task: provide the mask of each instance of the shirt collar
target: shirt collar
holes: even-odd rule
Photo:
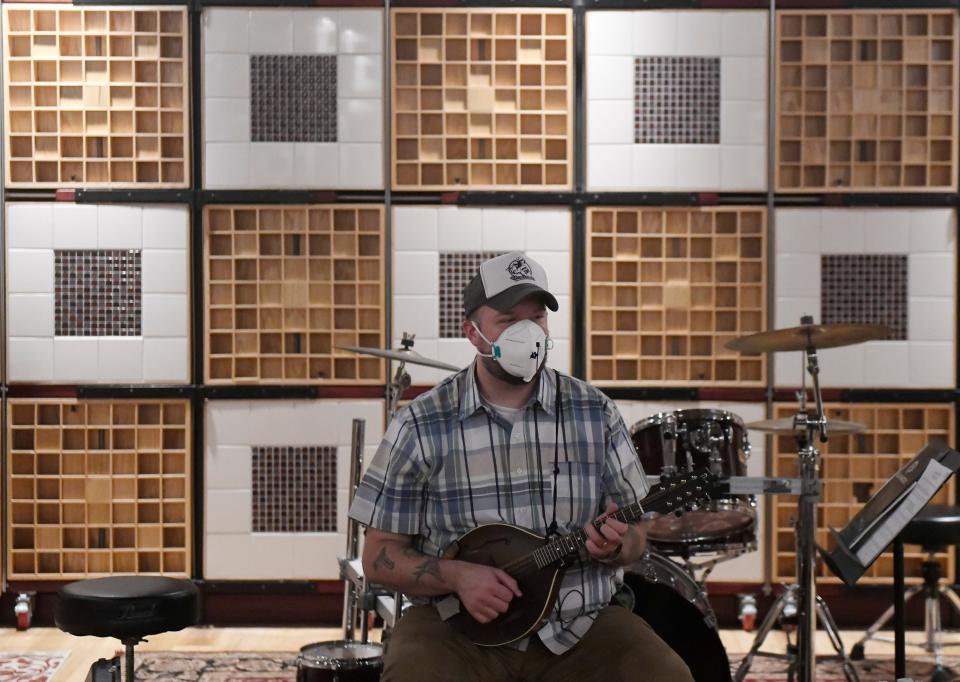
[[[479,388],[476,379],[476,366],[478,361],[476,358],[472,364],[464,370],[465,376],[461,395],[459,419],[464,420],[485,407],[479,392]],[[555,372],[545,367],[539,374],[537,388],[529,404],[539,405],[550,417],[555,417],[555,407],[557,391]]]

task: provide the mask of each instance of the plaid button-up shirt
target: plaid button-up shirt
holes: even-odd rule
[[[349,515],[364,525],[394,533],[413,536],[414,547],[425,554],[439,557],[450,543],[478,525],[493,522],[510,523],[546,535],[552,524],[561,535],[578,529],[604,511],[609,500],[622,507],[642,499],[649,489],[625,424],[613,402],[589,384],[547,368],[540,374],[538,389],[513,426],[480,398],[473,364],[422,395],[396,414],[360,483]],[[573,646],[588,630],[599,610],[608,604],[622,579],[622,573],[611,567],[584,559],[569,566],[548,622],[538,633],[545,645],[558,655]]]

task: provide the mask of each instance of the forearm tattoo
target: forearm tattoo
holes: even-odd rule
[[[382,547],[373,564],[375,569],[380,569],[385,567],[387,570],[392,571],[395,567],[395,562],[388,557],[386,547]]]
[[[441,574],[440,567],[440,558],[428,558],[414,570],[414,575],[418,583],[423,576],[428,575],[432,577],[438,582],[442,584],[446,584]]]

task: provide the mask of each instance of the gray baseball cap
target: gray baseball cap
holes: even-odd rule
[[[540,294],[546,306],[553,311],[558,311],[557,299],[549,292],[546,273],[541,265],[521,252],[515,251],[488,260],[482,263],[477,274],[463,290],[464,317],[467,317],[482,305],[488,305],[501,312],[506,312],[523,299],[533,294]]]

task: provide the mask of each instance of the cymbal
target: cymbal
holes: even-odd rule
[[[370,355],[400,361],[407,363],[425,366],[453,372],[458,372],[461,368],[435,360],[426,357],[413,350],[399,350],[359,347],[346,346],[336,346],[337,349],[365,355]]]
[[[758,333],[738,338],[727,343],[726,347],[732,350],[748,353],[802,351],[811,346],[818,349],[838,347],[887,338],[893,333],[888,326],[877,325],[824,324],[818,325],[806,325]]]
[[[795,426],[793,416],[784,418],[758,421],[746,424],[747,429],[776,434],[792,434],[801,431]],[[865,430],[866,426],[860,423],[838,420],[827,419],[827,434],[843,435],[861,432]]]

